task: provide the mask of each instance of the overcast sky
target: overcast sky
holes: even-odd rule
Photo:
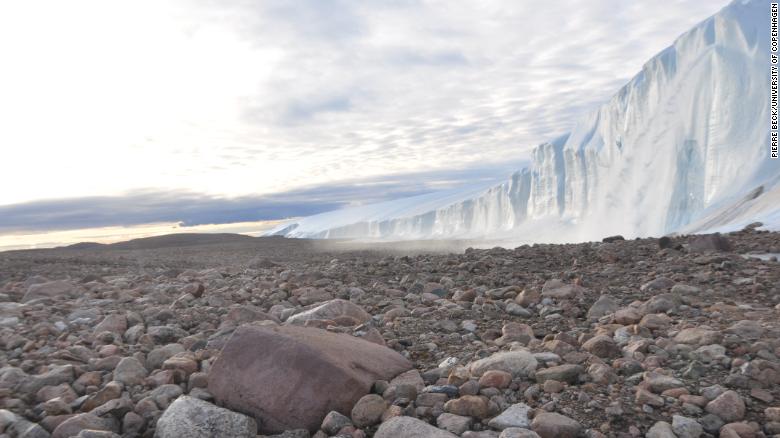
[[[44,228],[72,227],[96,208],[105,208],[129,221],[168,220],[185,204],[202,207],[204,219],[178,218],[185,222],[269,219],[316,212],[344,205],[425,192],[437,188],[504,177],[521,164],[530,147],[568,131],[578,116],[606,100],[643,67],[643,63],[693,25],[717,11],[727,1],[671,0],[656,2],[617,0],[394,1],[289,0],[235,1],[199,0],[66,1],[11,0],[0,3],[0,146],[2,153],[0,172],[0,230],[21,228],[36,216]],[[241,215],[219,215],[221,206],[240,205]],[[134,205],[155,206],[134,217]],[[111,225],[119,219],[108,219],[99,224]]]

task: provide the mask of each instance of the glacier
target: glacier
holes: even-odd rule
[[[479,238],[488,239],[511,239],[524,242],[567,242],[588,241],[615,234],[631,237],[712,231],[729,231],[759,220],[769,228],[780,229],[780,160],[769,159],[769,0],[736,0],[686,33],[644,65],[641,71],[607,102],[578,121],[569,134],[539,145],[532,151],[530,164],[502,183],[439,192],[319,214],[285,223],[268,233],[290,237],[372,239]]]

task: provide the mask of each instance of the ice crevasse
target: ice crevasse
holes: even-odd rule
[[[655,236],[677,232],[728,231],[758,220],[770,228],[780,229],[780,161],[769,158],[769,40],[769,0],[736,0],[680,37],[672,45],[651,59],[637,75],[604,104],[578,121],[569,134],[535,147],[530,164],[499,185],[452,190],[323,213],[281,225],[270,233],[289,237],[395,239],[513,237],[527,241],[586,241],[620,233],[626,237]]]

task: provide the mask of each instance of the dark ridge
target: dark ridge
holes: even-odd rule
[[[93,249],[105,247],[106,245],[101,243],[93,242],[80,242],[75,244],[69,245],[60,248],[69,249]]]
[[[128,241],[115,243],[103,246],[110,249],[154,249],[203,245],[248,242],[255,240],[256,238],[246,235],[231,233],[180,233],[173,234],[134,239]]]

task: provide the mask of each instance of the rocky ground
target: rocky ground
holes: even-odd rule
[[[780,234],[748,230],[723,236],[698,236],[560,245],[534,245],[511,249],[467,250],[452,254],[420,250],[442,244],[345,246],[274,238],[198,243],[154,239],[120,247],[81,246],[69,249],[0,253],[0,437],[307,437],[631,437],[780,437],[780,266],[773,256],[749,257],[745,254],[780,253]]]

